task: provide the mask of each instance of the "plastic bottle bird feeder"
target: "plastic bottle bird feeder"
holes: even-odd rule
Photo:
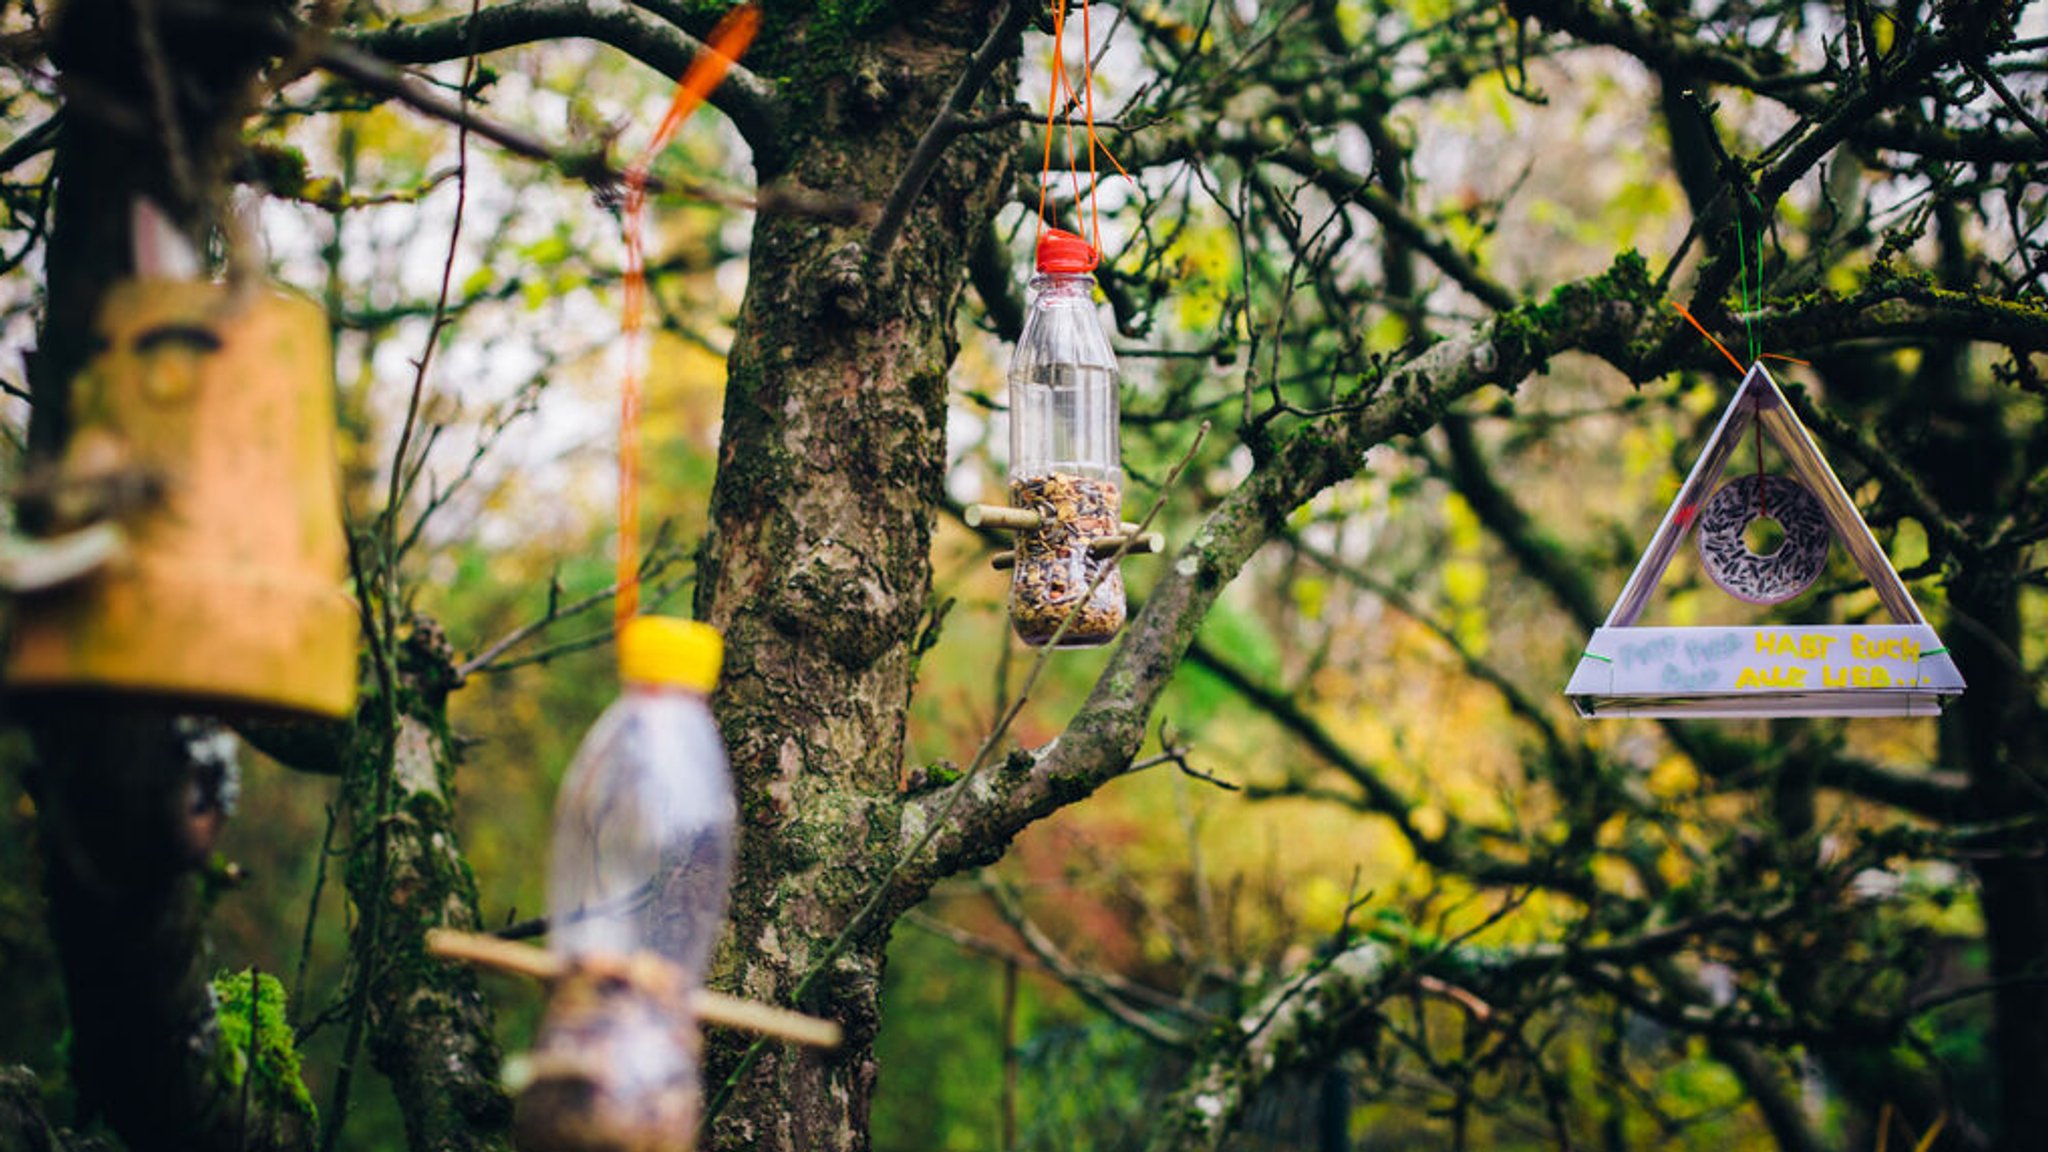
[[[1565,691],[1581,716],[1796,717],[1937,715],[1944,700],[1965,690],[1961,673],[1762,362],[1753,364],[1602,627],[1595,630]],[[1712,581],[1736,599],[1758,604],[1780,603],[1801,594],[1821,574],[1832,541],[1842,544],[1893,620],[1891,624],[1717,627],[1637,627],[1638,620],[1686,537],[1697,531],[1702,568]],[[1729,460],[1753,424],[1778,447],[1792,475],[1746,474],[1715,490]],[[1743,535],[1760,518],[1775,521],[1785,534],[1783,543],[1766,553],[1753,549]]]
[[[1124,589],[1115,558],[1119,552],[1157,552],[1164,540],[1120,520],[1122,474],[1119,455],[1118,369],[1092,300],[1097,251],[1079,236],[1052,228],[1039,242],[1032,300],[1009,370],[1010,457],[1008,506],[974,505],[967,510],[967,523],[1015,532],[1015,549],[995,556],[995,567],[1013,570],[1008,611],[1017,634],[1027,645],[1081,648],[1104,644],[1122,628],[1126,613]]]
[[[344,716],[354,708],[358,614],[342,589],[345,555],[336,464],[332,361],[326,316],[313,302],[262,287],[173,279],[145,279],[120,283],[109,293],[96,327],[99,349],[71,388],[72,433],[59,467],[43,483],[57,530],[74,539],[115,532],[121,546],[48,587],[21,587],[5,677],[11,690],[94,689],[156,695],[209,710]]]
[[[562,961],[535,1047],[525,1059],[515,1121],[521,1147],[533,1152],[589,1152],[628,1148],[642,1152],[685,1152],[693,1146],[700,1106],[698,1026],[692,1005],[725,917],[736,838],[736,811],[725,751],[706,701],[719,676],[723,640],[707,625],[658,616],[632,618],[618,635],[623,695],[597,721],[576,755],[558,798],[549,885],[550,947]]]

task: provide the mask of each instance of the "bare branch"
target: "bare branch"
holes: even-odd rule
[[[1217,1148],[1259,1089],[1283,1072],[1319,1064],[1373,1013],[1379,1001],[1399,988],[1409,974],[1386,945],[1371,941],[1340,952],[1331,960],[1271,993],[1260,1005],[1218,1031],[1181,1090],[1166,1102],[1147,1148],[1155,1152]]]
[[[1014,891],[994,878],[984,875],[981,886],[1006,924],[1015,932],[1037,962],[1089,1004],[1161,1046],[1178,1050],[1193,1050],[1194,1035],[1168,1026],[1139,1010],[1131,1001],[1144,1001],[1187,1018],[1214,1021],[1210,1014],[1127,980],[1115,973],[1087,971],[1068,957],[1027,914]]]
[[[705,45],[679,28],[623,0],[514,0],[485,7],[475,18],[455,17],[350,35],[343,42],[396,63],[429,63],[461,58],[472,46],[485,53],[545,40],[579,38],[596,40],[621,50],[672,79],[680,77]],[[781,101],[767,82],[736,64],[707,100],[731,119],[753,150],[757,170],[766,176],[779,172],[785,164]]]

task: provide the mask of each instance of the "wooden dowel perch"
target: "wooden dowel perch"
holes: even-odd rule
[[[699,988],[692,996],[692,1007],[700,1021],[777,1037],[812,1047],[835,1049],[841,1041],[841,1027],[835,1022]],[[447,929],[431,929],[425,941],[431,954],[548,982],[558,979],[566,970],[566,961],[544,949],[495,937]]]
[[[1126,539],[1131,539],[1126,555],[1158,553],[1164,551],[1165,543],[1163,534],[1156,532],[1148,532],[1133,538],[1127,534],[1099,537],[1090,541],[1090,553],[1098,557],[1110,556],[1122,547]],[[1015,566],[1015,552],[1006,550],[994,554],[991,558],[991,565],[998,570],[1008,570]]]
[[[1163,552],[1165,545],[1164,535],[1158,532],[1134,533],[1133,528],[1127,527],[1123,534],[1094,538],[1090,544],[1090,551],[1097,556],[1106,556],[1117,552],[1127,540],[1130,542],[1125,554],[1154,554]]]
[[[559,978],[565,967],[563,960],[547,950],[497,937],[435,927],[426,933],[426,944],[429,952],[440,957],[492,968],[512,974],[525,976],[545,982]]]
[[[1018,531],[1038,529],[1042,523],[1040,515],[1034,511],[1002,505],[973,504],[966,507],[963,518],[969,527],[986,527]]]

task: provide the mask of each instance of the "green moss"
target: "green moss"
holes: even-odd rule
[[[220,1035],[216,1052],[222,1082],[238,1095],[243,1091],[253,1046],[256,1079],[250,1089],[251,1105],[269,1112],[290,1112],[305,1117],[310,1127],[317,1122],[317,1109],[303,1079],[293,1031],[285,1016],[287,996],[279,980],[269,974],[245,970],[221,974],[213,981]],[[255,992],[252,1046],[252,986]]]

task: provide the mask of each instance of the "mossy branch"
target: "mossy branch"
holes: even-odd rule
[[[472,972],[431,956],[426,935],[436,928],[474,929],[479,922],[475,881],[461,852],[450,799],[458,749],[446,717],[445,688],[453,679],[447,650],[425,639],[439,632],[417,623],[398,663],[396,730],[388,740],[366,739],[344,778],[343,801],[354,836],[345,875],[351,897],[364,912],[356,931],[373,934],[357,947],[354,995],[365,998],[371,1060],[390,1082],[412,1145],[459,1152],[509,1151],[510,1104],[499,1082],[500,1053],[493,1032],[494,1016]],[[366,700],[360,724],[373,731],[386,720],[382,701]]]

